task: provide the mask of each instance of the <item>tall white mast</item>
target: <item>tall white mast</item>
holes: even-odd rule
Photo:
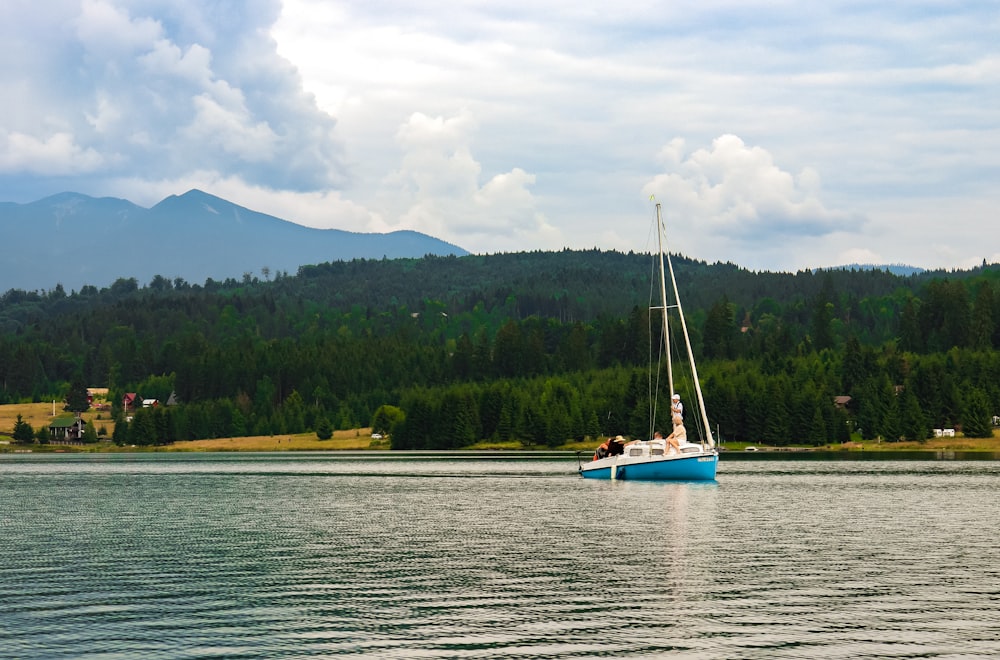
[[[665,277],[664,256],[665,248],[664,229],[661,217],[661,205],[657,201],[656,206],[657,234],[658,240],[661,302],[663,333],[663,345],[666,352],[667,375],[671,402],[674,392],[674,384],[670,351],[668,313]]]

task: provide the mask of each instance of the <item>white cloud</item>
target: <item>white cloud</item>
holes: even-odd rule
[[[676,246],[689,255],[759,268],[794,268],[835,264],[861,255],[931,266],[965,263],[983,246],[1000,242],[992,210],[998,204],[1000,71],[995,12],[988,4],[931,2],[866,5],[840,0],[812,6],[759,0],[607,5],[593,0],[428,3],[309,0],[8,0],[0,4],[0,83],[9,101],[0,108],[0,199],[25,201],[68,189],[154,201],[196,186],[247,206],[306,223],[360,230],[413,227],[478,251],[590,247],[647,250],[648,194],[654,191],[680,229]]]
[[[80,4],[78,17],[75,22],[77,36],[85,51],[99,61],[109,63],[118,58],[131,56],[147,49],[162,37],[162,29],[159,21],[149,17],[132,18],[127,11],[105,0],[83,0]]]
[[[518,245],[537,244],[558,247],[559,235],[539,210],[530,189],[536,177],[519,168],[495,175],[481,184],[481,165],[472,155],[469,145],[477,125],[470,113],[465,112],[453,117],[430,117],[416,112],[398,130],[397,139],[403,154],[400,168],[387,177],[379,197],[387,210],[379,214],[385,218],[383,228],[387,230],[402,228],[412,229],[452,241],[472,251],[484,252],[520,249]]]
[[[96,107],[93,113],[85,112],[85,116],[87,121],[94,129],[99,134],[107,134],[113,131],[123,117],[123,113],[119,106],[109,97],[104,94],[98,94],[94,101]]]
[[[99,168],[104,162],[104,158],[93,149],[83,148],[74,142],[72,135],[60,132],[49,135],[47,139],[41,140],[33,136],[15,132],[0,137],[0,173],[23,172],[66,175],[91,172]]]
[[[302,91],[295,69],[279,55],[267,31],[277,14],[278,3],[268,0],[234,4],[220,0],[173,2],[162,0],[85,0],[47,4],[44,10],[20,7],[32,20],[13,17],[26,33],[0,27],[0,60],[26,63],[17,71],[5,66],[0,81],[17,94],[15,107],[0,108],[0,137],[13,152],[4,155],[5,170],[14,175],[64,176],[75,171],[111,178],[142,176],[152,181],[179,178],[194,169],[213,170],[244,178],[250,185],[295,190],[328,190],[348,180],[342,145],[334,133],[335,119],[317,108],[314,99]],[[73,158],[62,164],[53,156],[61,150]],[[0,9],[0,19],[15,16]]]
[[[162,38],[155,42],[152,47],[138,58],[138,62],[143,72],[150,76],[172,78],[191,83],[197,89],[208,89],[213,79],[211,64],[211,51],[198,44],[193,44],[182,50],[178,45]]]
[[[817,266],[865,265],[884,264],[886,259],[879,253],[867,248],[850,248],[840,253],[838,262],[829,264],[817,264]]]
[[[247,162],[265,162],[274,157],[277,138],[265,122],[256,122],[243,105],[228,109],[206,94],[193,98],[195,113],[188,125],[180,128],[179,134],[192,143],[198,143],[211,146],[226,154],[232,154]]]
[[[664,165],[670,170],[656,176],[644,186],[643,192],[668,201],[672,212],[699,233],[707,235],[722,231],[750,242],[780,239],[782,235],[823,235],[831,232],[858,229],[862,218],[846,212],[827,208],[819,198],[820,184],[818,172],[808,167],[796,175],[781,169],[768,151],[760,147],[749,147],[736,135],[724,135],[713,140],[711,147],[698,149],[684,157],[682,141],[675,139],[661,150]]]

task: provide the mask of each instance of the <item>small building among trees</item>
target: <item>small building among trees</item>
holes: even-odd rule
[[[64,416],[55,418],[49,425],[49,435],[52,441],[61,442],[82,442],[85,424],[81,418]]]

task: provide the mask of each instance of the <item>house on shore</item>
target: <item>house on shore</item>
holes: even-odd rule
[[[53,444],[82,444],[82,441],[85,424],[80,417],[72,417],[65,416],[55,418],[49,425],[49,430],[50,442]]]

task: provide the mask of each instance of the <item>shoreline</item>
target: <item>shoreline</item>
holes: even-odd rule
[[[96,409],[82,415],[109,436],[95,444],[16,444],[7,435],[14,425],[16,416],[20,415],[35,428],[49,424],[54,417],[55,403],[29,403],[0,405],[0,453],[145,453],[168,452],[241,452],[378,451],[391,449],[388,439],[372,438],[372,429],[367,427],[335,431],[330,440],[319,440],[315,433],[283,434],[180,441],[167,445],[142,447],[116,446],[109,440],[114,428],[113,422]],[[722,443],[719,450],[726,455],[758,455],[863,454],[939,453],[1000,454],[1000,438],[995,428],[992,438],[938,437],[923,441],[883,442],[863,442],[859,439],[846,443],[815,447],[798,445],[775,447],[754,443]],[[591,455],[601,440],[564,443],[555,447],[539,446],[524,446],[519,442],[496,442],[482,441],[461,450],[502,454],[552,452]],[[744,451],[749,444],[756,447],[756,451]]]
[[[365,428],[338,432],[330,440],[320,440],[312,433],[295,435],[263,436],[180,441],[168,445],[150,446],[119,446],[105,441],[94,444],[16,444],[4,438],[0,447],[0,454],[130,454],[153,453],[232,453],[387,452],[392,450],[389,441],[371,439]],[[746,451],[744,445],[719,447],[721,454],[730,459],[737,457],[748,460],[756,458],[805,458],[822,456],[861,457],[917,455],[947,457],[958,455],[1000,458],[1000,442],[996,439],[975,439],[953,438],[946,441],[879,443],[849,443],[816,447],[791,446],[775,447],[755,445],[756,450]],[[396,451],[400,455],[426,454],[424,455],[467,453],[481,455],[543,455],[588,456],[594,450],[594,443],[568,443],[556,447],[538,446],[525,447],[517,443],[493,443],[483,442],[457,450],[430,450]]]

